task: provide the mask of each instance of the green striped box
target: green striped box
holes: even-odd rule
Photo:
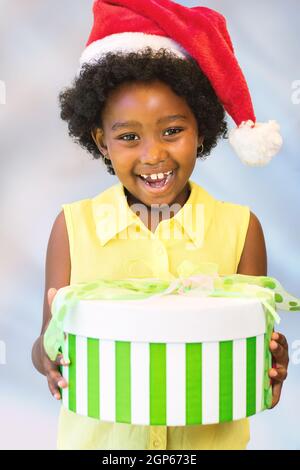
[[[70,386],[63,391],[63,406],[78,414],[105,421],[146,425],[165,425],[174,426],[198,424],[210,424],[236,420],[256,414],[270,406],[271,392],[268,370],[271,365],[271,356],[268,346],[272,329],[267,325],[265,308],[255,299],[211,299],[197,299],[198,307],[195,311],[182,310],[180,315],[172,305],[173,315],[160,310],[161,323],[154,323],[159,317],[145,301],[126,301],[125,311],[121,310],[122,303],[114,301],[114,307],[110,312],[107,301],[82,301],[66,327],[66,348],[71,364],[62,370]],[[150,302],[152,308],[162,303],[171,306],[164,298],[157,305]],[[245,320],[252,310],[253,322]],[[140,313],[131,306],[139,304]],[[176,297],[176,301],[184,305],[184,300]],[[241,330],[245,333],[243,337],[236,337]],[[231,330],[233,338],[229,338]]]

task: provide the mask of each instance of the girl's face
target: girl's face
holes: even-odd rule
[[[103,111],[102,117],[103,129],[99,128],[92,131],[92,136],[98,147],[110,160],[117,176],[134,201],[142,203],[146,206],[177,203],[182,206],[186,201],[188,196],[188,181],[193,171],[196,162],[197,148],[204,140],[198,134],[198,128],[196,118],[183,98],[177,96],[164,82],[156,81],[149,83],[139,82],[123,84],[112,92]]]

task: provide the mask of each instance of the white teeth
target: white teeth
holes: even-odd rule
[[[165,177],[170,175],[173,171],[174,170],[171,170],[165,173],[154,174],[148,175],[142,174],[140,175],[141,177],[146,179],[146,178],[150,177],[151,180],[163,179]]]

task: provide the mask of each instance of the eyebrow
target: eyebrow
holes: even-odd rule
[[[121,128],[132,126],[141,126],[141,122],[130,120],[132,121],[117,122],[112,126],[112,130],[117,130]],[[172,115],[164,116],[164,117],[157,120],[157,124],[159,124],[166,121],[183,120],[187,120],[187,116],[180,114],[175,114],[177,115]]]

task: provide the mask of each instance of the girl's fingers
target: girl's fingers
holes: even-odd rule
[[[62,354],[61,354],[57,356],[55,363],[58,366],[66,366],[70,365],[70,361],[69,360],[65,360]]]
[[[57,382],[49,377],[47,377],[48,379],[48,386],[51,393],[53,397],[57,399],[58,400],[62,399],[61,398],[60,392],[58,387]]]
[[[70,361],[66,361],[62,358],[59,364],[63,366],[69,366],[70,365]]]
[[[287,371],[289,360],[288,348],[288,344],[285,336],[277,332],[273,332],[270,343],[269,347],[272,354],[273,364],[274,367],[269,370],[269,376],[272,380],[272,404],[271,408],[275,407],[278,403],[280,399],[283,383],[287,376]]]
[[[272,378],[274,383],[277,382],[278,382],[282,383],[287,377],[287,369],[282,367],[275,368],[273,368],[269,370],[269,377]]]
[[[278,403],[280,399],[283,383],[284,381],[287,377],[287,369],[283,367],[280,367],[276,369],[273,368],[269,370],[269,376],[272,380],[272,404],[271,408],[275,407]]]
[[[65,388],[68,386],[67,382],[61,374],[57,371],[50,371],[48,375],[47,376],[49,389],[52,394],[57,400],[61,400],[61,396],[59,388]]]
[[[51,371],[49,375],[53,381],[57,384],[58,387],[62,388],[66,388],[68,385],[66,380],[61,374],[59,371],[56,370],[52,372]]]
[[[271,340],[270,345],[270,350],[272,354],[273,358],[275,358],[276,362],[281,365],[287,367],[289,361],[288,352],[286,348],[285,348],[275,340]]]
[[[272,340],[274,340],[282,346],[283,348],[288,350],[288,344],[285,336],[277,332],[273,332],[272,336]]]

